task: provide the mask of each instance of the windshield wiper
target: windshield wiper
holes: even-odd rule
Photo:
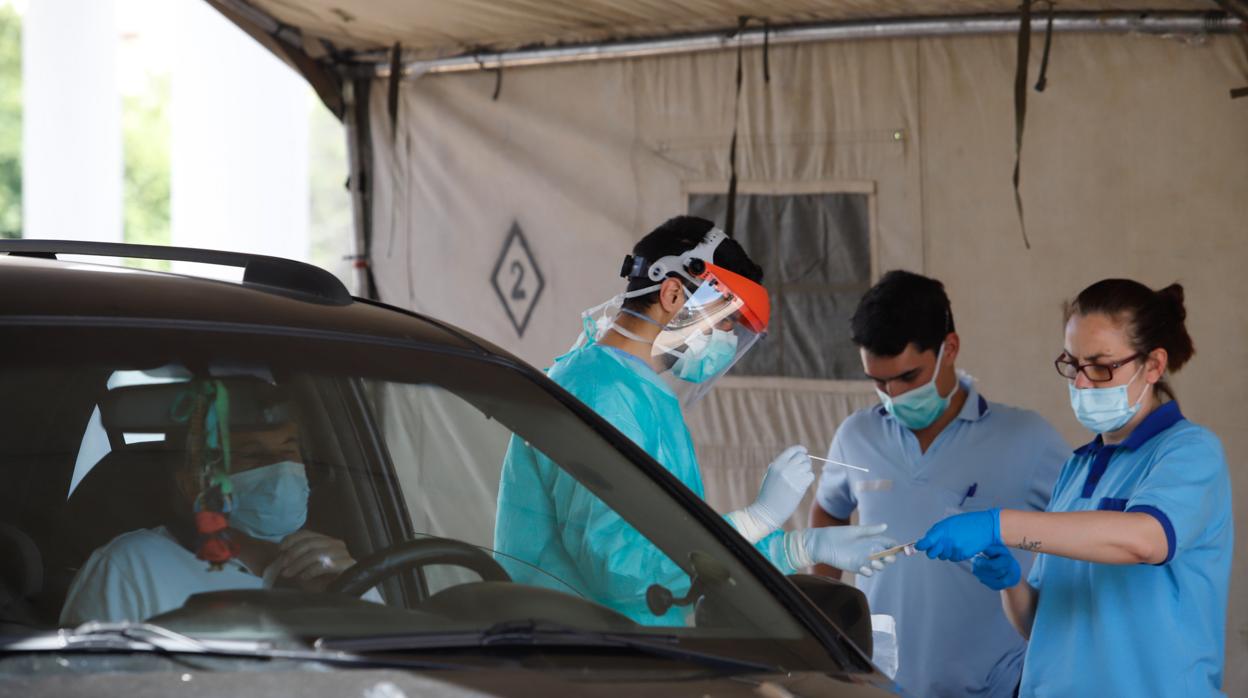
[[[703,652],[680,646],[680,638],[674,635],[639,634],[593,631],[546,621],[528,620],[500,623],[482,631],[439,632],[381,635],[355,638],[321,638],[314,643],[314,647],[366,653],[405,650],[433,650],[478,648],[554,647],[577,648],[614,648],[627,649],[664,658],[691,662],[729,670],[767,673],[784,672],[783,668],[759,662]]]
[[[462,666],[447,663],[410,660],[380,660],[330,648],[312,647],[281,648],[268,641],[198,639],[152,623],[91,621],[75,628],[66,628],[41,634],[0,641],[0,653],[17,652],[66,652],[89,651],[151,652],[168,655],[199,655],[250,659],[304,661],[363,666],[380,666],[413,669],[456,669]]]
[[[244,653],[253,652],[264,647],[261,643],[242,641],[203,641],[154,624],[147,623],[91,621],[75,628],[67,628],[42,634],[24,637],[0,644],[0,649],[7,651],[53,651],[101,649],[169,652],[199,654],[209,654],[221,652]]]

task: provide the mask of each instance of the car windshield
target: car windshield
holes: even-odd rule
[[[0,640],[96,621],[145,621],[192,637],[330,643],[392,637],[396,646],[436,647],[438,640],[522,625],[711,643],[789,667],[829,662],[827,652],[744,564],[662,486],[611,442],[613,437],[570,407],[536,375],[484,354],[395,341],[250,328],[174,327],[139,322],[130,327],[5,327],[6,360],[0,370],[0,598]]]

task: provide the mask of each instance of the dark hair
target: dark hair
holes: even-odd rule
[[[703,218],[691,216],[677,216],[667,220],[636,243],[632,251],[634,258],[644,258],[649,263],[666,256],[680,255],[692,249],[702,242],[714,227],[714,223]],[[713,254],[713,264],[741,275],[755,282],[762,283],[763,269],[751,259],[736,240],[729,238],[720,243]],[[623,306],[641,313],[658,301],[657,291],[649,294],[626,300]],[[630,279],[626,290],[632,291],[648,287],[655,283],[647,277],[643,276]]]
[[[954,331],[954,324],[949,300],[941,282],[918,274],[895,269],[886,273],[861,299],[851,319],[852,342],[874,355],[888,357],[900,355],[909,344],[915,344],[919,351],[936,351],[949,333]]]
[[[1185,325],[1186,314],[1184,288],[1176,282],[1156,292],[1138,281],[1126,279],[1104,279],[1086,288],[1072,301],[1065,305],[1064,318],[1067,322],[1074,315],[1103,314],[1125,324],[1128,341],[1137,353],[1146,354],[1157,348],[1165,349],[1168,355],[1167,370],[1172,373],[1177,371],[1195,355],[1194,345]],[[1158,391],[1173,400],[1176,394],[1164,379],[1155,384]]]

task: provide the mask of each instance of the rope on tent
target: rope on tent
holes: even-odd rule
[[[737,161],[737,149],[739,125],[740,100],[743,83],[743,50],[742,33],[749,20],[749,16],[741,16],[736,30],[732,36],[736,36],[737,42],[733,128],[731,139],[729,156],[730,174],[726,208],[724,232],[730,238],[734,236],[735,219],[735,208],[738,184]]]
[[[1047,85],[1047,73],[1052,43],[1055,11],[1055,2],[1047,1],[1048,9],[1048,13],[1045,36],[1045,40],[1039,76],[1034,89],[1038,92],[1043,92]]]
[[[729,156],[730,174],[725,217],[724,233],[729,237],[733,237],[735,225],[735,209],[738,185],[737,158],[737,148],[739,129],[739,119],[741,95],[743,87],[743,44],[742,39],[743,31],[752,18],[746,14],[738,18],[738,27],[728,38],[737,38],[737,44],[733,128],[731,139]],[[764,83],[770,83],[769,53],[770,21],[763,17],[764,31],[763,71]]]
[[[392,48],[391,53],[387,108],[392,130],[392,145],[397,142],[399,102],[399,89],[403,71],[401,62],[402,52],[400,43],[396,42]]]
[[[1014,90],[1016,159],[1012,177],[1017,214],[1025,248],[1031,249],[1026,229],[1023,207],[1020,190],[1020,176],[1021,154],[1026,113],[1027,91],[1030,51],[1031,9],[1034,0],[1023,0],[1020,9],[1020,19],[1018,39],[1016,72]]]
[[[503,65],[500,57],[495,68],[487,68],[485,62],[480,56],[479,52],[474,52],[473,57],[482,71],[495,73],[495,84],[491,99],[493,101],[498,101],[501,92]]]
[[[1230,99],[1238,99],[1248,97],[1248,86],[1244,87],[1230,89]],[[1245,50],[1245,57],[1248,57],[1248,32],[1246,32],[1241,35],[1241,42]],[[1244,17],[1246,21],[1248,21],[1248,17]]]

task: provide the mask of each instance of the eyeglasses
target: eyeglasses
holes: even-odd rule
[[[1065,378],[1075,380],[1080,372],[1092,382],[1099,383],[1111,381],[1116,370],[1144,356],[1138,353],[1124,359],[1106,364],[1093,363],[1079,364],[1064,352],[1054,362],[1057,372]]]

